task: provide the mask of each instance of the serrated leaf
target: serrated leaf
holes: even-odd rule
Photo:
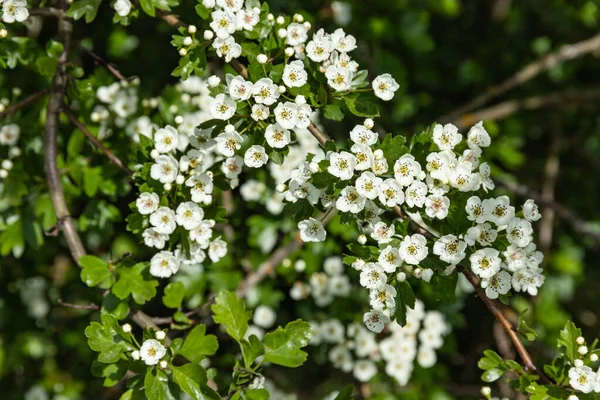
[[[240,343],[242,350],[243,357],[246,362],[246,366],[248,367],[259,357],[264,354],[265,351],[264,346],[259,339],[255,335],[251,335],[247,340],[242,340]]]
[[[178,367],[174,366],[170,367],[174,381],[181,389],[195,400],[217,400],[221,398],[218,393],[207,385],[208,381],[206,371],[201,366],[194,364],[186,364]]]
[[[179,350],[178,353],[186,358],[189,362],[198,363],[208,356],[215,354],[218,349],[218,342],[216,336],[212,335],[206,335],[206,325],[199,325],[193,328]]]
[[[411,309],[415,307],[416,298],[413,290],[410,284],[406,281],[399,281],[395,284],[397,293],[395,313],[396,322],[401,326],[405,326],[407,322],[406,318],[407,316],[407,307]]]
[[[164,291],[164,295],[162,298],[163,304],[167,307],[176,309],[180,307],[184,297],[185,293],[185,285],[181,282],[171,282],[165,287]]]
[[[332,187],[336,183],[340,180],[336,177],[326,172],[319,171],[313,174],[311,182],[316,187],[320,189]]]
[[[344,118],[345,114],[344,114],[339,106],[333,104],[329,104],[325,106],[324,111],[324,117],[330,120],[337,121],[342,121]]]
[[[215,322],[225,327],[228,334],[238,342],[243,338],[248,328],[248,321],[250,317],[250,313],[246,311],[246,307],[244,301],[238,298],[234,292],[222,291],[217,296],[215,302],[211,308],[214,314],[213,318]]]
[[[178,398],[172,392],[167,374],[163,371],[157,368],[147,370],[144,381],[144,390],[146,395],[149,400],[175,400]]]
[[[88,339],[88,344],[92,350],[99,352],[98,360],[103,363],[114,363],[118,361],[123,353],[134,348],[126,340],[126,336],[115,317],[109,314],[102,314],[101,319],[102,323],[93,322],[85,329],[85,335]]]
[[[117,269],[118,277],[119,275],[117,282],[113,285],[112,290],[113,294],[122,300],[126,299],[130,294],[136,303],[143,304],[153,298],[156,293],[156,286],[158,286],[158,280],[149,278],[145,272],[148,266],[144,263],[139,263],[131,267],[121,267]]]
[[[435,300],[447,304],[452,304],[456,302],[456,286],[458,278],[458,274],[455,272],[447,276],[438,273],[434,274],[430,282]]]
[[[493,368],[486,371],[482,374],[481,379],[485,382],[493,382],[500,378],[504,373],[504,371],[500,369],[494,368]]]
[[[87,23],[91,22],[96,18],[97,12],[102,0],[79,0],[71,3],[69,8],[66,13],[67,16],[73,18],[74,20],[78,20],[84,16]]]
[[[265,348],[264,361],[292,368],[297,367],[303,364],[307,357],[307,353],[299,349],[306,346],[310,340],[311,330],[310,325],[306,322],[299,320],[287,324],[284,329],[280,327],[275,331],[266,334],[263,341]]]
[[[112,282],[112,274],[107,263],[101,259],[97,257],[89,255],[86,255],[80,258],[79,263],[82,268],[80,275],[83,282],[90,287],[96,286],[108,279]]]
[[[577,354],[578,345],[576,340],[581,334],[581,330],[575,326],[575,324],[571,321],[567,321],[564,327],[560,332],[559,338],[557,341],[559,347],[565,347],[565,354],[572,363],[577,358],[578,352]]]
[[[372,118],[380,116],[375,97],[370,98],[359,93],[352,93],[344,97],[345,103],[349,110],[353,114],[360,117],[368,117]]]

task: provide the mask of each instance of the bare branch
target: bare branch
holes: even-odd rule
[[[122,81],[126,81],[129,80],[120,73],[120,72],[113,64],[99,56],[84,46],[80,45],[79,49],[90,56],[95,60],[97,64],[104,66],[110,73],[118,79]]]
[[[91,303],[88,305],[82,305],[65,302],[61,299],[58,299],[56,302],[62,306],[70,308],[78,309],[95,310],[100,310],[100,306],[97,305],[93,303]]]
[[[19,109],[28,104],[49,93],[50,89],[45,89],[29,96],[0,112],[0,117],[4,116],[9,115],[15,112]]]
[[[461,116],[483,106],[491,100],[500,96],[513,88],[521,85],[533,78],[542,72],[553,67],[561,62],[575,59],[600,50],[600,33],[590,38],[573,44],[563,46],[560,50],[549,54],[533,62],[528,64],[512,76],[500,84],[491,88],[483,94],[478,96],[462,106],[440,118],[441,122],[448,122],[462,118]]]

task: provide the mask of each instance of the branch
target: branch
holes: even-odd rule
[[[99,306],[93,303],[91,303],[88,305],[81,305],[65,302],[61,299],[58,299],[56,302],[62,306],[70,308],[79,309],[96,310],[100,310]]]
[[[526,98],[506,101],[484,109],[479,110],[473,113],[463,115],[459,117],[447,120],[453,123],[460,129],[469,127],[480,121],[487,120],[497,120],[505,118],[521,110],[532,110],[557,105],[568,105],[585,103],[590,102],[597,102],[600,98],[600,89],[589,89],[578,91],[568,90],[559,92],[555,92],[544,95],[534,96]]]
[[[549,54],[533,62],[528,64],[512,76],[497,86],[491,88],[486,92],[453,111],[441,117],[440,120],[446,122],[456,120],[465,114],[482,106],[491,100],[500,96],[513,88],[521,85],[533,78],[540,73],[564,61],[572,60],[594,52],[600,50],[600,33],[590,38],[573,44],[562,46],[560,50]]]
[[[28,104],[49,93],[50,89],[48,88],[33,94],[29,96],[0,112],[0,117],[6,116],[11,114],[15,112],[19,109]]]
[[[122,81],[128,81],[128,79],[122,75],[118,69],[112,64],[108,61],[101,57],[96,54],[82,45],[80,44],[79,49],[90,56],[95,60],[97,64],[104,66],[110,73],[118,79]]]
[[[109,158],[111,162],[115,164],[122,169],[129,175],[132,175],[133,173],[125,164],[122,160],[121,160],[113,153],[108,149],[86,128],[84,124],[77,119],[69,108],[65,107],[62,111],[76,127],[83,132],[94,145],[99,149]]]
[[[64,15],[65,11],[63,9],[52,7],[47,7],[45,8],[37,8],[29,10],[29,14],[35,16],[54,17],[59,18]]]

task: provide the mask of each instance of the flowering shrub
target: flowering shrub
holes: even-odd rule
[[[7,119],[0,127],[2,193],[7,198],[1,253],[22,257],[26,247],[41,248],[44,231],[55,236],[62,232],[85,285],[98,289],[99,305],[64,304],[99,312],[84,330],[88,345],[97,355],[90,368],[105,386],[115,386],[121,398],[268,399],[288,396],[265,378],[270,368],[298,368],[314,355],[316,363],[327,363],[359,382],[384,382],[390,387],[409,387],[413,375],[433,371],[455,323],[443,311],[474,290],[498,322],[520,357],[516,362],[487,349],[479,363],[486,383],[506,375],[513,389],[536,398],[594,398],[600,390],[596,342],[588,346],[575,325],[569,321],[561,334],[559,354],[544,369],[536,367],[523,342],[536,336],[532,329],[505,316],[513,294],[535,296],[544,283],[543,256],[533,240],[536,223],[542,216],[534,200],[513,204],[508,196],[496,192],[485,150],[495,145],[482,121],[461,132],[453,123],[434,124],[422,132],[410,135],[387,133],[377,123],[381,104],[392,101],[400,88],[392,71],[372,78],[353,57],[361,41],[339,28],[331,32],[313,28],[308,16],[273,16],[268,4],[253,0],[205,0],[195,5],[196,16],[175,16],[177,0],[111,1],[113,23],[127,26],[145,14],[163,19],[176,30],[171,43],[181,57],[172,75],[180,80],[155,97],[145,95],[143,78],[128,79],[92,52],[89,43],[73,44],[73,24],[82,19],[92,25],[102,2],[95,0],[77,0],[36,9],[23,0],[3,0],[0,30],[0,61],[4,68],[28,68],[52,81],[47,89],[19,105],[1,104]],[[57,18],[58,34],[41,46],[33,39],[17,35],[30,13]],[[139,246],[135,255],[120,251],[116,260],[102,248],[103,239],[119,235],[114,225],[123,220]],[[43,122],[45,142],[19,108],[48,94]],[[321,122],[354,120],[346,141],[329,140]],[[90,202],[75,225],[64,196],[86,196]],[[101,65],[87,74],[72,57],[74,52],[88,54]],[[79,155],[88,152],[87,139],[113,163]],[[353,398],[354,388],[339,388],[327,398],[340,400]],[[31,165],[23,155],[45,154],[44,165]],[[24,243],[21,220],[27,220],[34,238]],[[71,136],[60,134],[66,122],[78,127]],[[124,216],[116,204],[122,199],[129,201],[129,213]],[[275,289],[268,276],[280,278],[286,289]],[[39,189],[39,173],[45,168],[47,185]],[[31,309],[32,315],[46,315],[47,309]],[[485,386],[480,394],[491,400],[491,390]],[[262,212],[246,218],[253,208]]]

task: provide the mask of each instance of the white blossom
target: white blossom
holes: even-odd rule
[[[379,187],[379,199],[381,203],[385,206],[389,207],[393,207],[397,205],[401,205],[405,200],[404,193],[399,183],[394,179],[387,179],[383,181]]]
[[[275,119],[283,128],[288,129],[292,129],[296,126],[297,120],[297,104],[290,102],[280,102],[274,110]]]
[[[231,98],[237,101],[243,101],[247,100],[251,97],[253,89],[253,85],[251,81],[246,81],[243,77],[238,75],[239,76],[234,77],[229,84],[229,94]]]
[[[198,227],[204,216],[204,211],[196,203],[192,202],[183,202],[177,207],[176,214],[176,221],[178,225],[183,226],[187,230],[192,230]]]
[[[145,245],[149,247],[153,247],[159,249],[163,249],[167,240],[169,239],[169,235],[161,233],[152,228],[147,228],[149,229],[145,229],[142,235]]]
[[[275,103],[280,95],[277,85],[275,85],[271,79],[267,78],[263,78],[254,83],[252,95],[257,103],[262,104],[269,106]]]
[[[27,0],[4,0],[3,7],[3,12],[2,19],[5,23],[24,22],[29,16],[29,12],[27,8]]]
[[[234,131],[232,132],[224,132],[219,134],[216,138],[217,147],[217,151],[221,154],[227,157],[231,157],[234,156],[235,152],[240,149],[243,142],[242,136],[238,132]]]
[[[506,230],[506,238],[510,243],[519,247],[525,247],[532,241],[533,229],[530,221],[518,218],[512,218],[508,223]]]
[[[176,216],[174,211],[167,207],[158,207],[158,209],[149,216],[149,221],[156,231],[163,234],[169,235],[175,231],[176,225]]]
[[[264,147],[257,145],[251,145],[246,151],[244,157],[244,162],[246,166],[253,168],[258,168],[266,164],[268,160],[268,156],[265,151]]]
[[[306,84],[308,76],[306,70],[305,72],[303,61],[297,60],[285,65],[283,72],[282,79],[286,86],[291,87],[300,87]]]
[[[436,241],[433,247],[433,253],[439,257],[443,261],[451,265],[456,265],[462,261],[466,255],[465,251],[467,244],[454,235],[449,234],[441,237]]]
[[[218,38],[213,41],[212,46],[216,51],[216,53],[220,58],[224,58],[225,62],[229,62],[233,59],[240,57],[242,50],[240,44],[236,43],[233,37],[229,35],[226,39]]]
[[[360,195],[356,188],[352,186],[347,186],[341,191],[340,195],[336,201],[336,208],[340,211],[344,212],[348,212],[356,214],[364,209],[366,198]]]
[[[350,133],[350,138],[353,142],[357,144],[361,144],[371,146],[377,142],[378,137],[376,133],[367,128],[363,125],[356,125]]]
[[[265,138],[269,146],[273,148],[283,148],[287,146],[290,142],[291,138],[290,131],[282,127],[279,123],[275,123],[268,126],[265,131]]]
[[[166,349],[158,340],[154,339],[146,339],[143,343],[140,349],[140,356],[143,361],[148,365],[156,365],[166,354]]]
[[[453,150],[455,146],[459,144],[462,140],[462,135],[458,132],[458,128],[452,124],[448,124],[444,125],[436,124],[433,131],[433,140],[440,150]]]
[[[161,251],[153,256],[150,262],[150,274],[156,277],[163,278],[167,278],[174,274],[178,272],[180,265],[179,261],[172,252],[168,251]]]
[[[476,251],[470,256],[471,268],[473,272],[481,278],[490,278],[500,270],[501,259],[500,259],[498,250],[491,248],[484,248]]]
[[[144,192],[139,194],[140,195],[136,201],[136,207],[138,211],[143,215],[147,215],[153,213],[158,208],[159,202],[159,197],[156,193]]]
[[[490,145],[491,141],[490,137],[488,133],[483,126],[483,122],[479,122],[470,129],[467,135],[467,142],[470,148],[479,147],[487,147]]]
[[[392,76],[388,72],[375,78],[372,83],[372,87],[376,96],[385,101],[391,100],[394,96],[395,92],[399,89],[399,85]]]
[[[379,333],[382,332],[386,324],[390,323],[390,319],[386,315],[381,312],[374,310],[365,313],[363,317],[363,321],[366,327],[371,331],[375,333]]]
[[[227,38],[236,31],[236,18],[234,14],[222,10],[212,11],[211,16],[212,20],[210,24],[211,29],[214,31],[218,38],[223,39]]]
[[[326,236],[326,232],[322,224],[322,222],[311,217],[298,223],[298,228],[300,232],[300,237],[303,242],[321,242],[325,240]]]
[[[210,105],[210,113],[213,118],[223,120],[227,120],[231,118],[235,113],[237,106],[236,102],[230,97],[224,94],[218,94],[215,98]]]
[[[408,264],[414,265],[418,265],[428,255],[427,240],[423,235],[419,234],[414,234],[412,235],[406,235],[402,241],[399,249],[400,255],[404,261]]]
[[[178,131],[173,127],[168,125],[164,128],[158,129],[154,135],[155,149],[160,153],[167,153],[172,151],[176,149],[177,147],[179,135]]]
[[[491,299],[496,299],[500,295],[506,294],[510,291],[511,287],[511,283],[512,277],[507,271],[501,271],[494,275],[490,278],[486,278],[482,279],[481,283],[481,287],[485,289],[486,296]]]
[[[193,202],[200,203],[209,204],[212,202],[212,198],[213,184],[212,179],[206,173],[194,175],[186,180],[185,183],[186,186],[191,188],[190,190]]]
[[[379,193],[379,187],[383,181],[382,179],[376,176],[370,171],[364,171],[359,177],[356,181],[355,185],[357,190],[360,195],[368,199],[372,200],[378,197]]]
[[[354,174],[354,170],[356,165],[356,157],[352,154],[348,152],[343,151],[339,153],[332,153],[330,157],[330,164],[328,167],[328,171],[330,174],[339,178],[342,180],[348,180],[352,178]]]
[[[425,213],[431,218],[445,219],[448,214],[450,205],[450,201],[447,196],[435,195],[429,195],[425,200]]]
[[[0,144],[10,146],[14,146],[17,142],[19,138],[20,134],[20,127],[16,124],[8,124],[0,127]]]
[[[526,220],[531,222],[539,220],[542,216],[537,205],[536,205],[534,200],[530,199],[528,199],[524,204],[522,208],[523,215]]]

